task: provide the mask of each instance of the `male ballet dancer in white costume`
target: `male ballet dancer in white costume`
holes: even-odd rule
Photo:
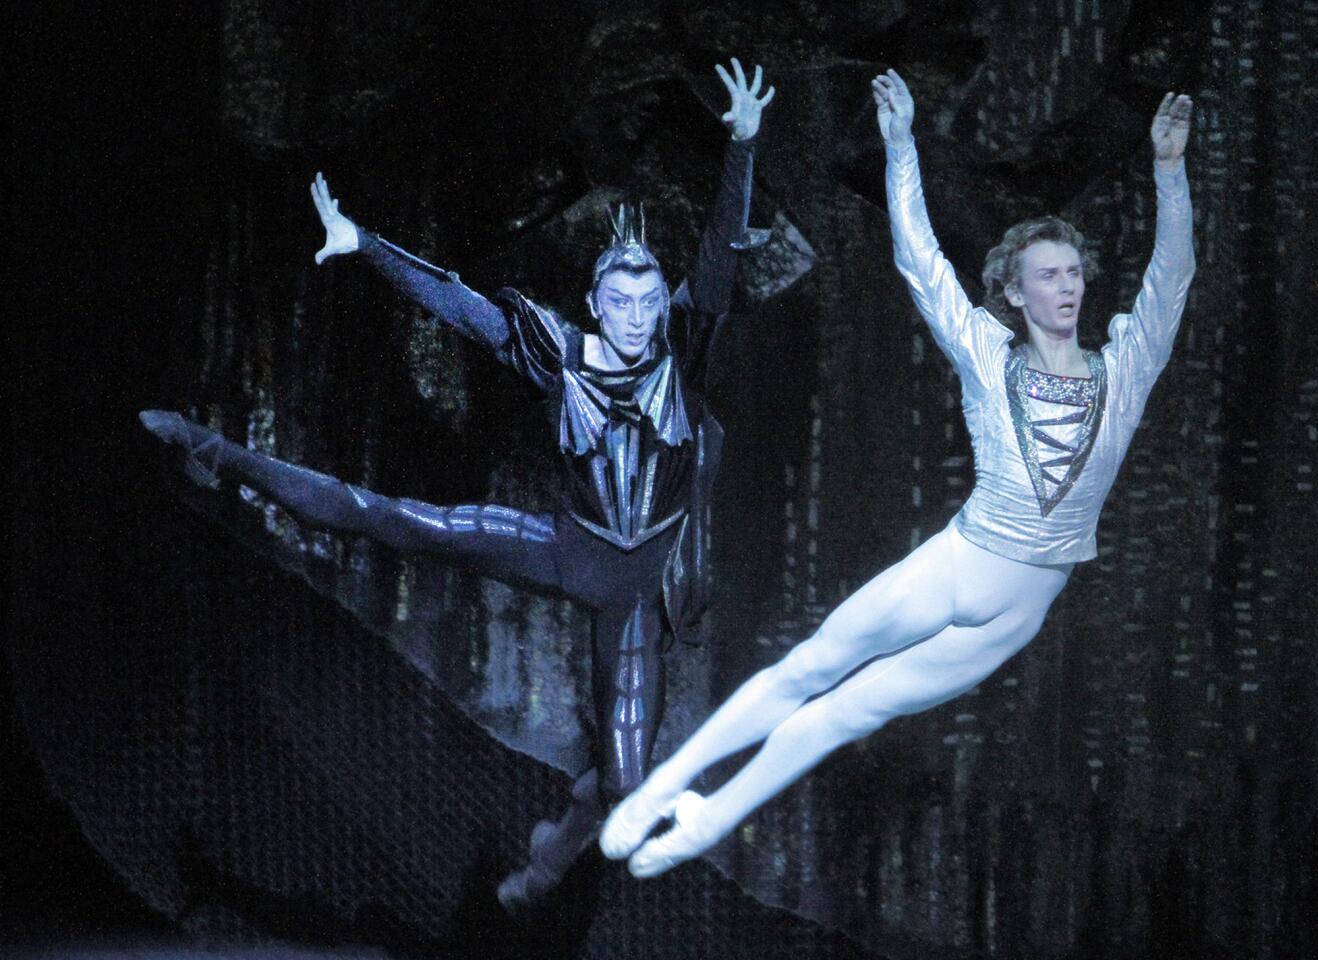
[[[672,757],[658,767],[609,817],[599,841],[607,857],[626,858],[635,877],[655,876],[712,847],[752,811],[800,777],[834,749],[872,733],[893,717],[927,710],[978,684],[1034,637],[1075,564],[1096,556],[1096,522],[1156,379],[1169,358],[1194,268],[1190,196],[1183,161],[1192,107],[1190,97],[1166,94],[1152,122],[1158,219],[1153,255],[1131,312],[1111,319],[1108,344],[1098,354],[1080,349],[1076,331],[1089,261],[1080,235],[1067,223],[1049,216],[1013,226],[987,257],[984,274],[989,306],[1001,317],[1018,312],[1028,335],[1025,344],[1011,347],[1012,333],[989,309],[973,307],[939,249],[927,215],[911,129],[915,106],[905,82],[891,69],[871,83],[887,157],[887,197],[896,261],[920,311],[962,382],[962,404],[974,449],[976,484],[966,504],[946,528],[842,602],[813,636],[745,682]],[[763,747],[733,778],[705,799],[685,789],[710,764],[763,740]],[[676,825],[647,841],[654,824],[671,815]]]

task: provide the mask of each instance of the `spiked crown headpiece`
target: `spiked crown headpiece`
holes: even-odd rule
[[[624,200],[608,212],[612,236],[611,244],[601,253],[594,266],[592,287],[597,286],[604,274],[611,270],[620,269],[637,272],[653,269],[663,274],[658,262],[645,243],[645,219],[643,205],[638,201]]]

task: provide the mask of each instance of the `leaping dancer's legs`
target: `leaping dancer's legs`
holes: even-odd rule
[[[688,803],[678,805],[678,828],[645,844],[631,856],[630,869],[638,878],[657,875],[713,846],[760,805],[786,788],[836,748],[867,736],[896,716],[921,712],[955,697],[982,681],[1035,635],[1046,611],[1011,610],[986,624],[970,627],[950,625],[931,638],[871,664],[832,691],[798,709],[770,734],[754,758],[721,788],[701,802],[688,793]]]
[[[635,849],[658,820],[671,814],[681,791],[711,764],[762,740],[810,697],[827,690],[865,661],[935,633],[953,619],[954,592],[948,530],[928,540],[899,563],[881,573],[835,609],[811,638],[796,646],[782,660],[750,677],[672,756],[653,771],[643,786],[615,809],[602,832],[601,847],[607,856],[620,859]]]
[[[595,768],[580,776],[573,787],[571,805],[558,821],[536,824],[528,866],[507,876],[499,888],[499,899],[514,912],[537,902],[552,890],[594,837],[609,803],[635,789],[644,778],[663,707],[663,619],[661,581],[668,540],[657,540],[624,557],[572,527],[565,547],[555,518],[495,505],[442,506],[383,496],[322,473],[258,453],[169,411],[144,411],[141,422],[161,440],[184,450],[186,473],[196,482],[214,486],[221,476],[247,484],[310,525],[340,533],[366,536],[401,551],[426,554],[517,586],[569,598],[592,609],[595,702],[598,737]]]
[[[632,859],[632,872],[648,877],[709,848],[759,805],[797,779],[836,747],[869,734],[893,716],[925,710],[974,686],[1033,637],[1054,597],[1066,581],[1070,567],[1039,567],[1003,558],[968,543],[950,527],[866,586],[841,606],[816,636],[746,683],[671,759],[659,767],[639,793],[640,802],[671,811],[682,788],[710,764],[767,736],[764,747],[742,771],[703,803],[690,794],[677,809],[678,828],[645,845]],[[798,651],[831,637],[828,652],[860,649],[856,662],[883,656],[822,696],[804,705],[772,692],[786,690],[786,677],[799,671]],[[639,844],[658,817],[626,816],[641,805],[630,800],[607,822],[601,844],[609,855],[619,857]],[[945,623],[927,632],[898,633],[893,627],[911,627],[932,609],[947,616]],[[933,577],[915,586],[906,574],[920,570]],[[867,608],[879,612],[882,619],[865,617]]]

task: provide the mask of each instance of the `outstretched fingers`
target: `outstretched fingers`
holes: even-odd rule
[[[734,139],[743,140],[756,136],[762,111],[773,99],[776,93],[775,87],[769,86],[760,97],[764,82],[764,70],[759,64],[755,65],[751,82],[747,83],[747,75],[738,58],[732,57],[730,61],[731,70],[721,64],[715,64],[715,71],[730,96],[730,104],[726,112],[720,116],[722,120],[733,132]]]
[[[748,84],[745,72],[738,59],[731,57],[732,74],[721,64],[716,64],[714,68],[721,81],[734,101],[747,99],[762,106],[767,104],[773,95],[773,86],[769,87],[761,98],[759,95],[763,87],[764,75],[763,66],[755,64],[752,80]]]
[[[721,64],[716,64],[715,67],[716,72],[730,95],[735,98],[739,92],[737,86],[728,72]]]

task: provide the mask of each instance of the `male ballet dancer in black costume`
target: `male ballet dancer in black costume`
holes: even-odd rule
[[[671,297],[657,260],[646,246],[642,213],[624,205],[612,220],[613,242],[596,261],[587,303],[600,332],[586,333],[508,288],[489,300],[464,286],[454,274],[432,266],[358,227],[341,213],[320,173],[310,189],[327,236],[315,262],[358,251],[397,288],[439,321],[484,346],[548,394],[565,478],[563,500],[554,513],[534,514],[495,504],[444,506],[386,497],[323,474],[258,453],[171,412],[145,411],[142,422],[156,437],[185,449],[185,469],[193,480],[214,485],[219,475],[249,485],[311,526],[369,537],[404,552],[424,553],[530,591],[569,598],[591,610],[595,723],[594,766],[574,782],[571,806],[557,823],[539,822],[531,836],[529,864],[503,880],[498,897],[510,911],[537,903],[554,887],[592,839],[607,809],[644,780],[663,708],[665,641],[695,626],[707,602],[707,513],[721,446],[721,429],[704,405],[706,367],[711,339],[729,309],[738,251],[747,247],[753,147],[762,111],[775,94],[770,86],[761,97],[762,71],[756,66],[751,83],[735,58],[731,70],[715,67],[732,100],[722,119],[731,132],[718,192],[691,273]]]

